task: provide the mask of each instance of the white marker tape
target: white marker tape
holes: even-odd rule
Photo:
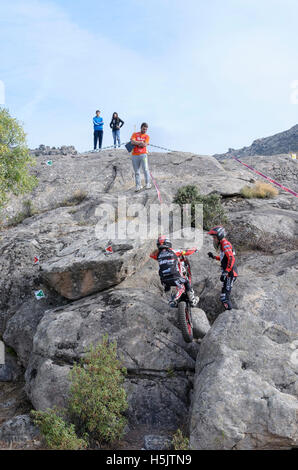
[[[5,347],[3,341],[0,340],[0,365],[4,365],[5,363]]]

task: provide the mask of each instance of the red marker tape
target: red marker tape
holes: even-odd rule
[[[296,197],[298,197],[298,193],[282,185],[281,184],[265,175],[252,167],[242,162],[242,161],[235,157],[231,157],[235,160],[251,170],[257,174],[261,176],[272,183],[279,187],[283,190],[288,192]]]

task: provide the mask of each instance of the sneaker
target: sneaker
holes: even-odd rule
[[[189,300],[192,307],[196,306],[199,300],[199,297],[196,297],[194,294],[194,292],[192,288],[187,294]]]
[[[149,182],[146,186],[146,189],[151,189],[152,186]]]
[[[190,300],[191,307],[196,307],[199,301],[199,297],[197,296],[195,296],[191,302]]]
[[[141,186],[136,186],[135,191],[136,192],[138,192],[144,188]]]

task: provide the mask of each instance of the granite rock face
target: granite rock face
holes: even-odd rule
[[[220,158],[224,158],[232,156],[238,156],[240,157],[250,155],[270,155],[285,154],[298,151],[298,124],[297,124],[288,130],[274,135],[269,137],[254,140],[251,146],[236,150],[231,148],[227,153],[223,154],[217,154],[213,157]]]
[[[125,151],[103,151],[99,154],[53,153],[42,147],[32,171],[40,181],[28,199],[13,197],[4,212],[0,244],[0,334],[6,344],[16,351],[19,363],[26,369],[26,393],[35,408],[42,409],[66,403],[69,386],[69,372],[74,362],[83,356],[87,347],[100,341],[105,332],[118,343],[118,352],[128,370],[125,382],[129,403],[128,416],[131,426],[149,425],[157,436],[163,428],[174,429],[187,424],[190,411],[190,435],[193,448],[289,448],[297,445],[297,370],[291,359],[296,357],[296,335],[298,331],[297,284],[297,198],[282,190],[273,200],[242,199],[240,189],[262,179],[234,160],[178,152],[149,154],[149,165],[160,190],[163,203],[170,204],[180,186],[196,184],[201,194],[220,194],[230,225],[228,237],[236,250],[239,277],[232,290],[233,311],[225,314],[219,298],[221,288],[219,263],[207,257],[209,251],[214,252],[211,239],[205,232],[198,252],[190,257],[194,290],[200,297],[198,308],[193,309],[195,341],[191,344],[185,344],[177,320],[177,310],[169,308],[158,274],[156,262],[148,257],[155,244],[157,234],[145,240],[136,235],[116,241],[109,234],[103,236],[101,229],[125,224],[131,228],[136,221],[137,211],[158,210],[159,202],[155,188],[136,193],[130,154]],[[297,162],[284,155],[250,157],[243,155],[242,160],[298,192]],[[120,198],[126,198],[126,212],[118,211]],[[44,296],[38,300],[34,293],[43,290]],[[9,370],[1,371],[7,379]],[[105,250],[112,245],[112,254]],[[108,210],[104,217],[102,207]],[[164,225],[159,231],[167,232]]]
[[[289,449],[298,445],[298,428],[297,423],[298,401],[298,362],[295,350],[298,345],[297,336],[285,329],[264,321],[247,311],[239,310],[221,314],[216,320],[211,329],[202,342],[197,360],[190,420],[190,445],[192,449]]]

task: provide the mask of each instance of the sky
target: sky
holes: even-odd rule
[[[100,109],[104,122],[103,146],[112,145],[112,134],[109,125],[114,110],[126,122],[120,134],[122,141],[127,141],[144,120],[148,123],[151,143],[171,149],[204,154],[223,153],[230,147],[239,148],[251,144],[254,139],[276,134],[298,123],[298,39],[297,30],[298,0],[160,0],[55,0],[51,1],[31,0],[14,1],[0,0],[0,98],[12,115],[23,123],[30,149],[43,144],[52,146],[73,145],[80,151],[91,150],[93,143],[93,129],[92,120],[96,109]]]

